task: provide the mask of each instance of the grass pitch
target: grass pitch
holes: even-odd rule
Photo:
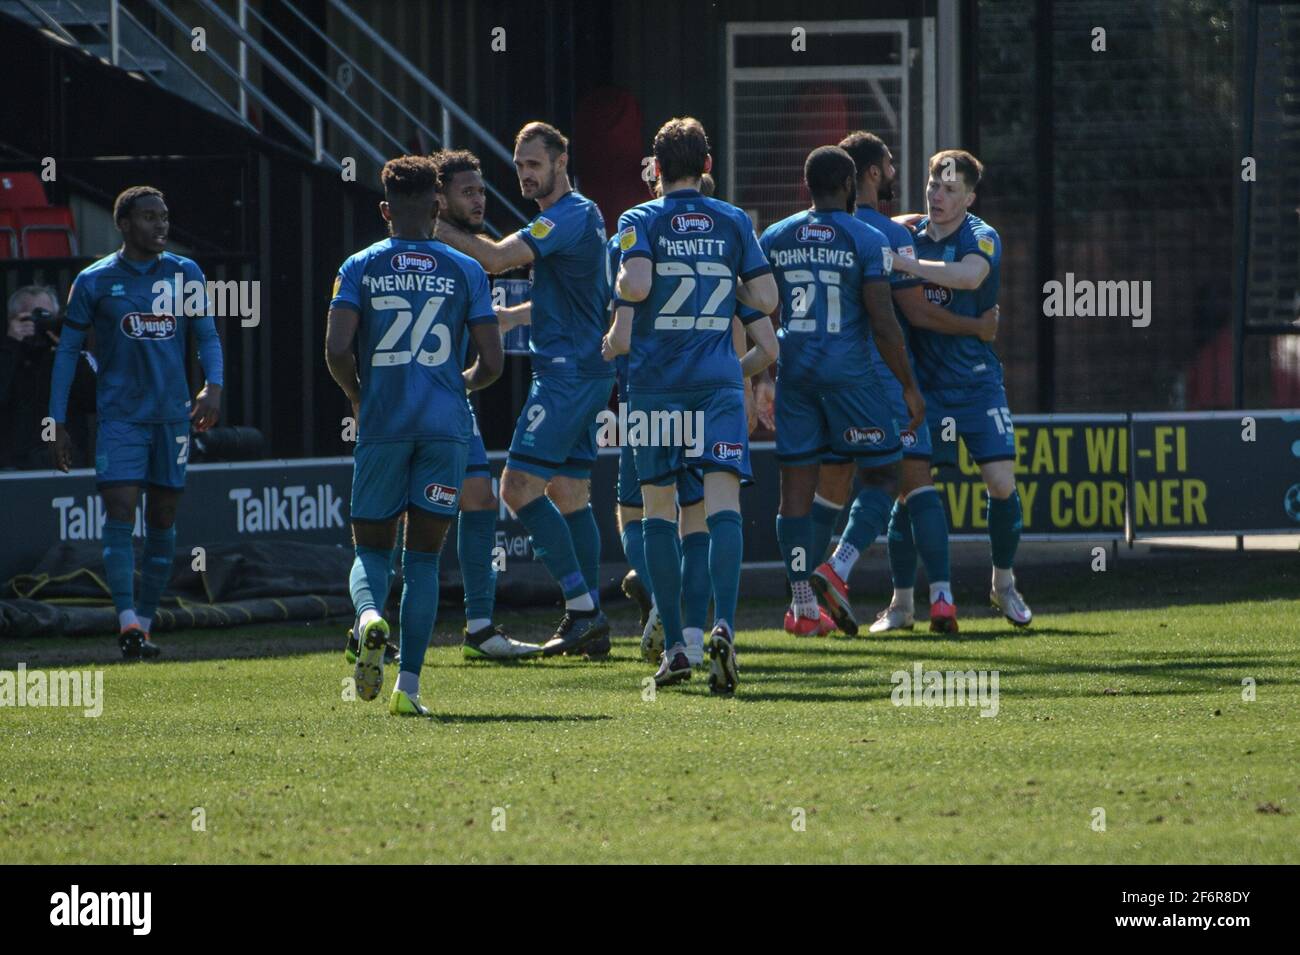
[[[796,639],[764,626],[779,621],[779,604],[750,604],[742,611],[740,693],[733,699],[710,698],[703,677],[645,700],[635,639],[620,639],[609,662],[466,663],[453,646],[431,648],[424,672],[424,699],[439,715],[432,721],[398,720],[385,713],[392,668],[380,701],[344,702],[341,628],[333,625],[160,635],[173,660],[155,664],[116,664],[107,641],[79,639],[0,644],[0,668],[103,666],[105,703],[99,719],[68,709],[0,708],[0,862],[199,863],[242,862],[1163,862],[1300,862],[1300,600],[1295,559],[1265,561],[1240,558],[1188,574],[1187,564],[1085,577],[1027,592],[1038,616],[1032,629],[1016,631],[961,592],[962,634],[935,640],[925,630],[888,639]],[[998,670],[999,714],[984,719],[977,708],[896,707],[890,675],[920,662],[926,670]],[[541,612],[502,619],[534,639],[559,615]],[[624,604],[615,615],[616,632],[630,633],[634,620]],[[462,622],[445,606],[440,632]],[[1242,699],[1245,678],[1255,680],[1255,700]]]

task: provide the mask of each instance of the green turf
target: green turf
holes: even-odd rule
[[[200,658],[166,663],[104,666],[105,707],[97,720],[59,709],[0,709],[0,862],[703,861],[1004,862],[1299,862],[1300,599],[1203,604],[1190,592],[1175,605],[1114,609],[1085,595],[1020,632],[978,609],[965,613],[961,638],[795,640],[774,629],[741,633],[742,687],[735,700],[710,698],[702,678],[643,700],[642,681],[650,671],[624,638],[607,664],[560,660],[506,666],[464,662],[452,646],[431,649],[423,678],[434,721],[392,719],[383,702],[344,702],[345,667],[332,626],[265,631],[279,656],[256,659],[259,635],[246,631],[171,636]],[[904,708],[892,706],[890,675],[920,662],[930,669],[999,670],[1000,712],[984,719],[972,708]],[[29,666],[72,665],[90,651],[85,640],[0,645],[5,667],[23,652]],[[774,620],[779,607],[749,607],[751,619]],[[1241,699],[1246,676],[1257,681],[1257,700]],[[1105,809],[1106,831],[1092,830],[1095,808]],[[204,809],[207,831],[194,831],[194,808]],[[1131,603],[1150,602],[1150,581]]]

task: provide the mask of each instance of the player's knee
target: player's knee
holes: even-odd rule
[[[990,496],[997,499],[1007,499],[1015,492],[1014,465],[1010,462],[995,462],[982,468],[982,475]]]
[[[557,477],[546,487],[546,494],[561,512],[567,514],[584,508],[589,501],[588,481]]]
[[[876,488],[893,496],[898,492],[898,470],[895,464],[881,466],[862,468],[860,472],[861,481],[866,486]]]
[[[412,510],[408,514],[406,537],[404,546],[406,550],[422,553],[441,553],[450,521],[450,519]]]
[[[853,469],[851,464],[824,464],[820,467],[817,481],[816,494],[825,500],[843,505],[847,501],[851,493],[853,481]]]
[[[462,489],[460,503],[461,509],[467,511],[482,511],[495,510],[499,504],[492,490],[490,477],[474,477],[465,479]]]
[[[520,509],[541,495],[539,490],[525,473],[508,470],[503,475],[500,485],[501,496],[511,510],[517,514]]]

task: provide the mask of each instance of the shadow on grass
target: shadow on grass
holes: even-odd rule
[[[613,716],[576,714],[571,715],[549,714],[452,714],[438,713],[431,722],[443,724],[471,724],[512,722],[525,723],[558,723],[581,722],[598,722],[612,720]]]

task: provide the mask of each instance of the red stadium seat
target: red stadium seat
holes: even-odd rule
[[[0,209],[0,259],[14,259],[19,257],[19,245],[16,218],[11,210]]]
[[[27,172],[0,172],[0,209],[15,210],[26,207],[42,207],[50,205],[42,183],[37,173]]]
[[[19,235],[23,258],[65,257],[78,255],[78,245],[75,232],[75,223],[70,209],[62,206],[26,207],[18,211]]]

